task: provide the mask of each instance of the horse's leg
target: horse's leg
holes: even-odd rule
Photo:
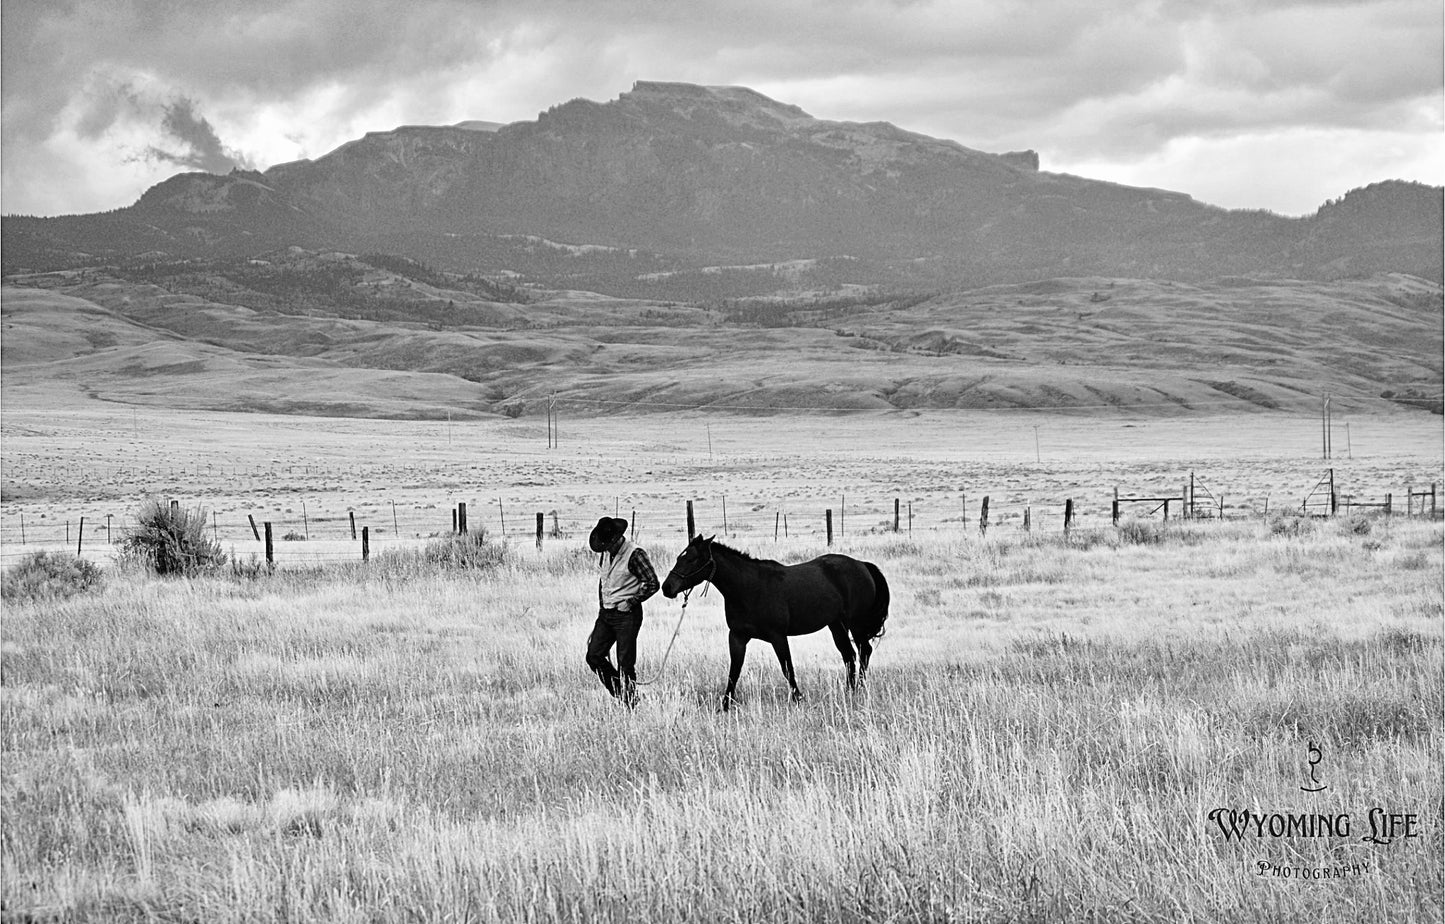
[[[865,680],[873,648],[871,641],[854,636],[854,640],[858,646],[859,658],[859,681]]]
[[[794,702],[799,701],[804,698],[796,683],[793,665],[787,635],[779,634],[771,641],[776,653],[783,673],[791,688],[791,697]]]
[[[730,631],[729,636],[730,665],[729,680],[721,705],[721,711],[728,711],[734,700],[735,687],[740,675],[746,652],[746,648],[749,638],[735,631]]]
[[[854,689],[856,685],[855,651],[846,627],[842,620],[828,625],[835,644],[842,656],[847,668],[847,684],[849,689]]]

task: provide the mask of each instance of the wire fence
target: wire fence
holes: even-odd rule
[[[1366,497],[1339,492],[1330,475],[1326,495],[1319,488],[1290,499],[1231,499],[1190,476],[1168,491],[1153,489],[1100,496],[1097,487],[1039,503],[1012,488],[995,494],[966,492],[891,497],[846,495],[777,499],[757,496],[722,495],[663,503],[652,497],[639,504],[620,497],[588,503],[549,504],[536,497],[421,503],[376,499],[353,504],[343,511],[309,508],[304,498],[247,511],[209,507],[204,498],[174,501],[185,508],[205,508],[209,535],[232,559],[265,558],[269,531],[271,561],[280,566],[355,562],[388,550],[413,549],[460,531],[484,535],[520,548],[558,543],[582,544],[600,515],[623,517],[634,540],[672,549],[686,543],[690,530],[760,547],[771,541],[804,540],[827,546],[859,537],[898,534],[933,538],[982,538],[1013,533],[1047,533],[1108,528],[1135,519],[1242,519],[1280,513],[1324,516],[1364,512],[1439,518],[1441,512],[1434,485]],[[0,509],[0,565],[7,565],[36,550],[69,551],[99,563],[114,559],[121,539],[134,522],[135,512],[117,502],[29,514]]]

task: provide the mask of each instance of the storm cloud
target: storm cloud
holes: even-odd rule
[[[571,98],[611,99],[640,79],[745,85],[829,119],[888,122],[985,150],[1038,149],[1045,169],[1181,190],[1216,204],[1302,213],[1356,185],[1396,177],[1439,183],[1445,170],[1441,6],[1436,0],[1265,2],[1261,0],[996,0],[751,0],[657,3],[647,0],[409,0],[260,0],[248,3],[135,0],[100,3],[6,0],[1,38],[4,210],[51,213],[123,206],[178,167],[216,171],[318,156],[363,133],[408,124],[519,120]]]

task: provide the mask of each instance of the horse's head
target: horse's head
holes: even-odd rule
[[[716,569],[713,557],[712,542],[715,537],[704,537],[700,535],[694,537],[679,555],[661,588],[664,595],[671,599],[705,581],[711,579]]]

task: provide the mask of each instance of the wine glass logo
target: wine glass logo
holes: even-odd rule
[[[1312,740],[1308,744],[1310,776],[1313,786],[1301,786],[1300,790],[1308,792],[1319,792],[1328,788],[1318,780],[1316,773],[1316,767],[1322,758],[1322,752]]]

